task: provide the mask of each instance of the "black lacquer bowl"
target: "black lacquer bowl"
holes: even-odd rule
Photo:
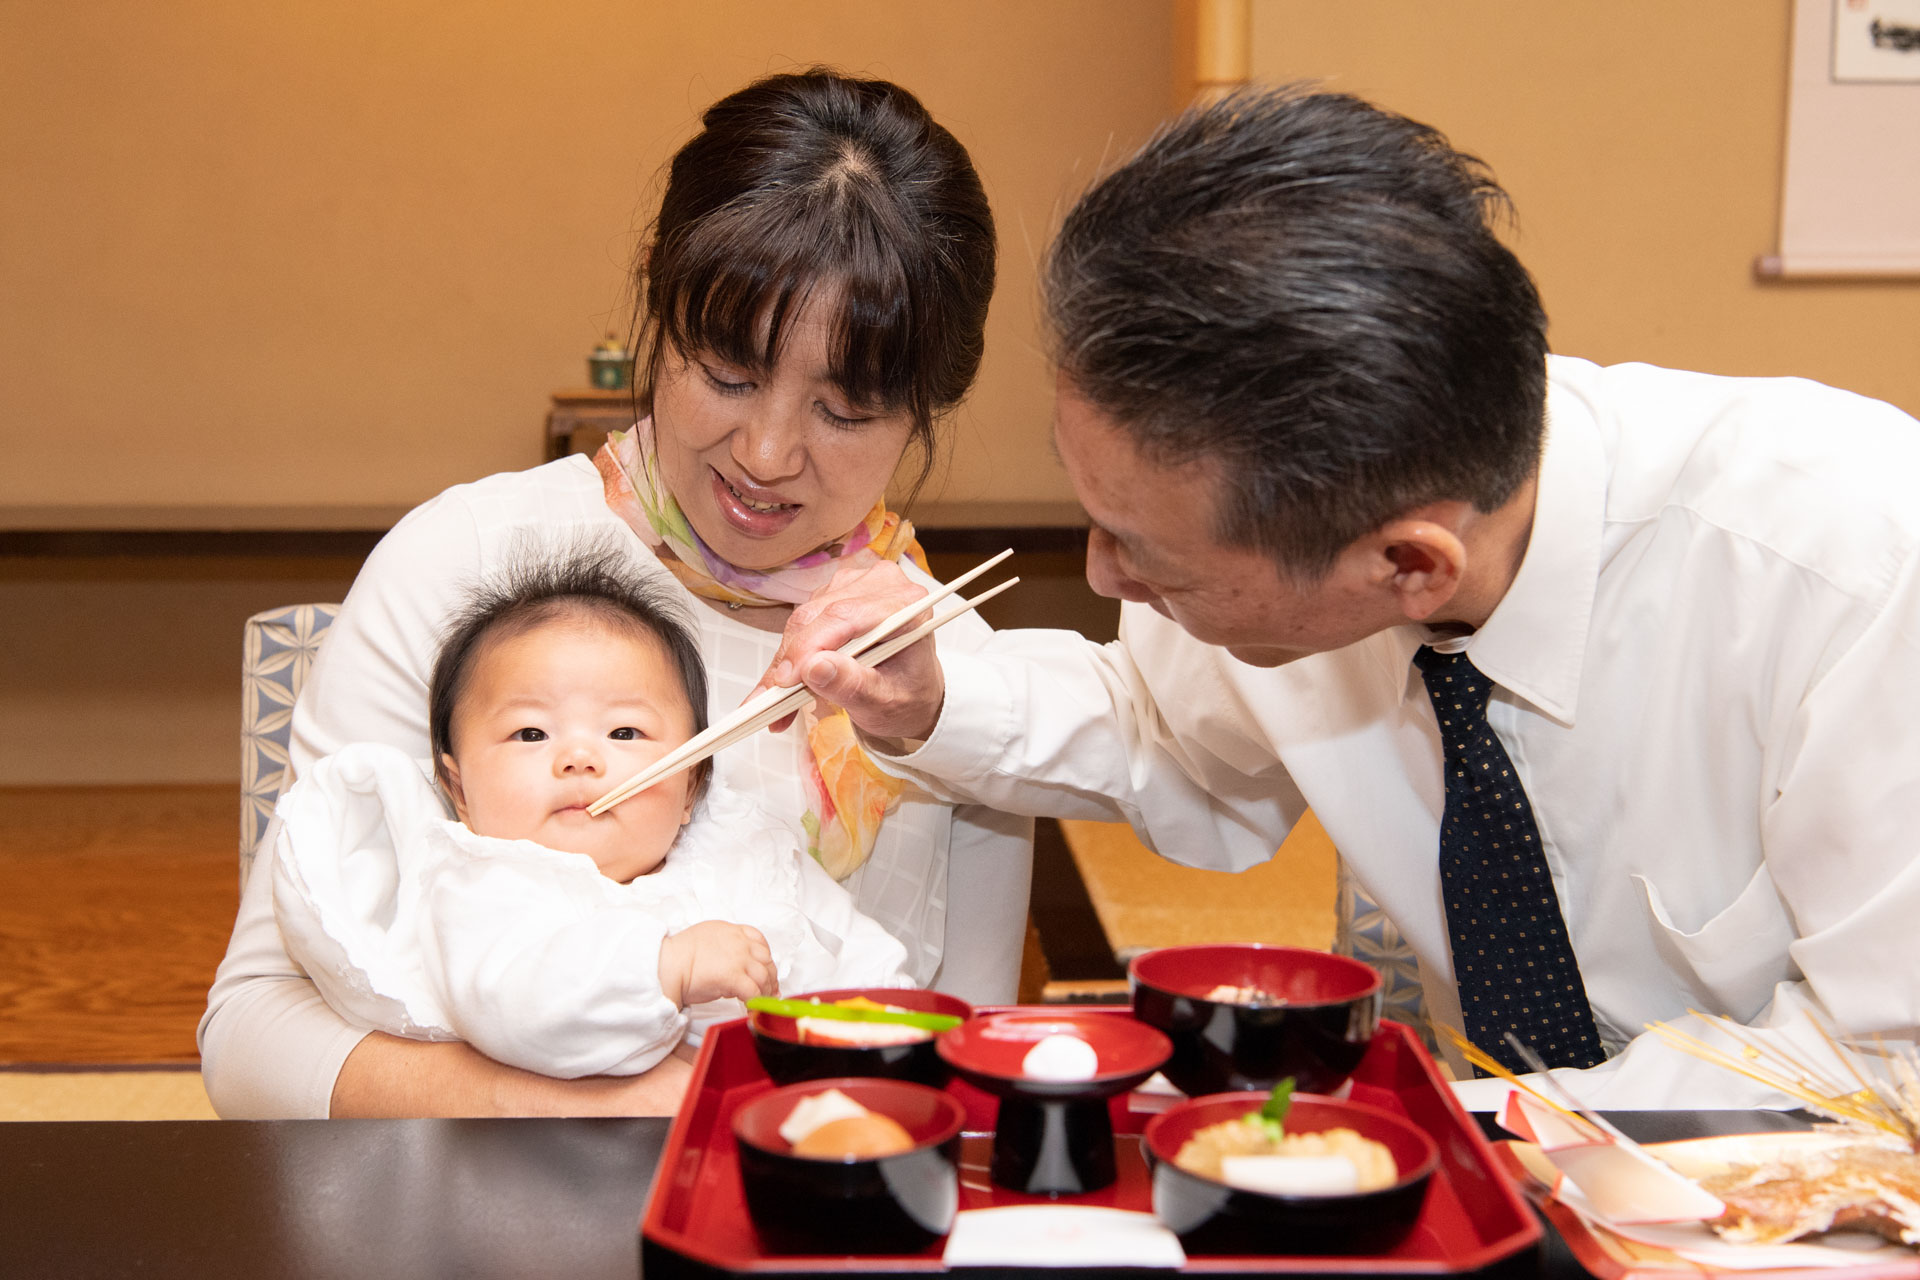
[[[865,1077],[817,1080],[779,1087],[734,1111],[731,1128],[739,1147],[740,1172],[749,1213],[768,1251],[791,1253],[916,1253],[949,1231],[958,1205],[960,1135],[966,1112],[961,1103],[945,1092],[914,1082]],[[895,1119],[916,1143],[910,1151],[885,1157],[832,1159],[795,1155],[777,1130],[803,1097],[836,1088],[868,1109]]]
[[[1403,1239],[1419,1218],[1439,1154],[1434,1139],[1407,1119],[1372,1105],[1309,1095],[1294,1094],[1284,1127],[1289,1135],[1346,1127],[1389,1148],[1400,1176],[1392,1186],[1368,1192],[1318,1195],[1269,1193],[1238,1188],[1182,1169],[1172,1163],[1181,1146],[1198,1130],[1259,1110],[1265,1099],[1241,1091],[1196,1098],[1175,1106],[1147,1123],[1144,1136],[1152,1173],[1152,1198],[1155,1215],[1179,1236],[1190,1254],[1342,1254],[1387,1252]]]
[[[1382,982],[1378,973],[1362,961],[1308,949],[1247,944],[1206,944],[1158,949],[1136,956],[1129,968],[1134,1017],[1166,1033],[1174,1051],[1162,1070],[1173,1084],[1191,1097],[1229,1090],[1265,1090],[1291,1076],[1300,1092],[1331,1093],[1347,1080],[1364,1055],[1380,1022]],[[1222,987],[1256,988],[1264,997],[1256,1002],[1213,998]]]
[[[797,1019],[756,1011],[748,1019],[756,1053],[767,1074],[778,1084],[834,1077],[863,1076],[911,1080],[937,1088],[944,1086],[952,1073],[935,1049],[933,1032],[911,1043],[874,1046],[851,1046],[801,1039]],[[970,1004],[956,997],[929,990],[882,988],[850,988],[808,993],[793,998],[829,1003],[858,996],[916,1011],[951,1015],[964,1019],[973,1016]]]

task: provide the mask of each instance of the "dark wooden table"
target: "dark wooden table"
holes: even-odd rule
[[[565,1120],[20,1123],[0,1125],[0,1277],[285,1277],[636,1277],[639,1269],[638,1223],[669,1125],[667,1120]],[[1763,1113],[1641,1113],[1614,1116],[1631,1135],[1649,1141],[1803,1126],[1801,1118]],[[1584,1276],[1552,1233],[1538,1262],[1521,1261],[1508,1274],[1566,1280]]]
[[[0,1124],[0,1277],[571,1277],[631,1279],[639,1273],[638,1222],[669,1123],[664,1120],[526,1120],[29,1123]]]

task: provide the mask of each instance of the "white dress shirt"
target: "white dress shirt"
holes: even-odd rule
[[[624,884],[608,878],[586,855],[478,835],[447,816],[428,764],[382,744],[354,744],[316,763],[279,801],[271,865],[275,915],[288,948],[337,1011],[356,1026],[421,1040],[463,1040],[498,1061],[556,1078],[635,1074],[655,1066],[683,1037],[745,1013],[739,1001],[725,998],[682,1009],[660,987],[657,956],[666,937],[714,919],[756,927],[769,943],[782,993],[907,985],[904,946],[855,909],[850,895],[799,849],[790,832],[738,793],[710,784],[661,866]]]
[[[1530,542],[1514,582],[1484,627],[1467,639],[1444,644],[1413,624],[1271,670],[1246,666],[1142,606],[1125,606],[1119,642],[1100,648],[1063,632],[1004,632],[980,655],[943,654],[947,696],[938,729],[917,752],[893,761],[939,794],[1031,813],[1129,821],[1164,857],[1228,871],[1265,861],[1307,805],[1420,958],[1430,1011],[1460,1026],[1436,862],[1443,789],[1436,719],[1411,656],[1421,643],[1464,650],[1497,687],[1487,714],[1529,793],[1602,1040],[1616,1053],[1651,1023],[1704,1009],[1746,1022],[1783,1022],[1807,1007],[1844,1031],[1912,1040],[1920,1023],[1920,587],[1920,424],[1889,406],[1801,380],[1727,379],[1634,365],[1606,368],[1558,356],[1550,361],[1547,439]],[[1736,1105],[1758,1093],[1642,1037],[1629,1054],[1575,1077],[1595,1106]]]
[[[322,646],[294,711],[290,752],[295,775],[352,742],[384,742],[415,758],[428,758],[426,688],[445,627],[470,590],[506,565],[521,548],[603,537],[630,546],[637,571],[653,573],[694,619],[708,673],[710,720],[733,712],[769,665],[780,640],[693,599],[605,504],[602,482],[590,459],[576,455],[528,471],[502,474],[451,489],[406,515],[368,557]],[[844,882],[859,908],[907,946],[913,980],[979,1003],[1009,1002],[1015,995],[1025,930],[1032,847],[1032,820],[970,805],[956,807],[911,787],[882,826],[868,862]],[[203,1075],[216,1109],[227,1118],[325,1117],[340,1065],[366,1032],[335,1015],[287,952],[274,919],[268,876],[253,876],[244,887],[233,935],[198,1031]],[[808,805],[804,737],[760,733],[714,757],[714,781],[750,796],[804,842],[800,820]],[[944,627],[937,639],[943,654],[979,648],[992,633],[971,615]]]

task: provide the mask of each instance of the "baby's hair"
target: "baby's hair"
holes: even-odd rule
[[[559,619],[586,620],[652,638],[664,647],[690,706],[695,734],[707,728],[707,680],[692,621],[674,599],[639,573],[628,556],[612,542],[599,540],[561,548],[521,547],[510,557],[506,569],[476,586],[448,624],[429,684],[429,733],[435,773],[443,786],[449,785],[444,759],[452,752],[453,717],[479,658],[493,645]],[[710,766],[704,761],[693,769],[695,796],[704,788]]]

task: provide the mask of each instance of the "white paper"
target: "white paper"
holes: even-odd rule
[[[965,1211],[955,1217],[943,1255],[947,1266],[1114,1266],[1178,1268],[1187,1260],[1177,1237],[1148,1213],[1087,1206],[1037,1204]]]
[[[1589,1125],[1551,1109],[1528,1094],[1514,1090],[1500,1116],[1502,1127],[1533,1141],[1570,1184],[1577,1185],[1594,1208],[1609,1224],[1694,1222],[1717,1217],[1725,1210],[1721,1201],[1623,1135],[1595,1130]]]
[[[1920,148],[1912,144],[1920,122],[1920,51],[1900,48],[1914,28],[1908,0],[1796,0],[1778,260],[1783,275],[1920,274]],[[1872,41],[1873,23],[1881,25],[1881,42]]]
[[[1920,0],[1855,0],[1833,4],[1832,53],[1832,78],[1833,83],[1920,83]]]
[[[1159,1114],[1186,1100],[1186,1095],[1170,1083],[1163,1074],[1156,1072],[1128,1095],[1126,1104],[1129,1112],[1135,1114]]]

